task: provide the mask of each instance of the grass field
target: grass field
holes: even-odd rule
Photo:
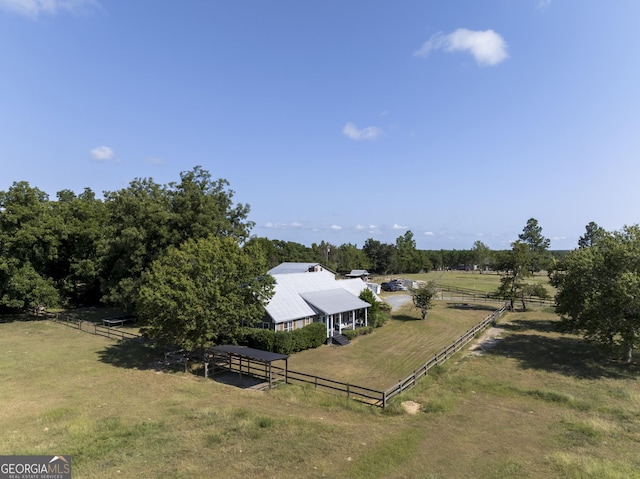
[[[499,286],[501,276],[497,273],[493,272],[465,271],[430,271],[429,273],[413,274],[404,274],[400,276],[403,278],[424,281],[436,281],[437,285],[444,286],[473,289],[483,293],[495,292]],[[539,272],[532,276],[527,278],[527,282],[544,284],[550,294],[553,294],[553,289],[548,283],[547,272]],[[380,283],[388,280],[392,278],[391,276],[372,278],[373,281]]]
[[[307,388],[286,386],[264,393],[244,390],[188,374],[159,372],[152,368],[153,351],[141,350],[47,321],[11,322],[0,326],[0,454],[72,454],[75,478],[201,478],[489,478],[640,478],[640,390],[638,365],[625,366],[611,360],[583,340],[554,332],[555,315],[547,309],[522,313],[508,313],[497,328],[503,338],[481,355],[460,353],[385,411]],[[405,414],[399,403],[404,400],[421,404],[417,415]],[[399,319],[384,328],[420,327],[416,322]],[[327,352],[320,347],[307,361],[320,363]],[[384,357],[372,355],[363,362],[376,363]],[[346,349],[357,346],[362,337]]]
[[[425,321],[420,320],[419,312],[410,301],[395,311],[391,320],[373,334],[359,337],[348,347],[323,346],[296,354],[289,359],[289,367],[296,371],[379,390],[387,389],[399,380],[403,379],[419,368],[440,351],[499,307],[500,303],[491,303],[471,305],[454,302],[437,302],[434,308],[430,310]]]

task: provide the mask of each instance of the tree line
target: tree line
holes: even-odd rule
[[[150,281],[153,263],[186,243],[212,237],[232,240],[254,256],[259,256],[264,271],[285,261],[318,262],[339,273],[346,273],[354,269],[365,269],[375,274],[414,273],[434,269],[453,269],[475,265],[487,266],[493,263],[494,252],[478,241],[471,250],[418,250],[411,230],[397,238],[395,244],[386,244],[374,239],[367,239],[361,249],[351,243],[336,245],[323,241],[307,246],[292,242],[250,236],[254,223],[248,219],[249,205],[234,202],[234,193],[225,179],[213,179],[209,172],[198,166],[180,174],[180,180],[162,186],[149,178],[135,179],[124,189],[104,192],[102,200],[89,188],[78,194],[68,190],[59,191],[54,200],[40,189],[22,181],[13,183],[7,191],[0,191],[0,311],[22,310],[43,306],[73,306],[102,303],[119,305],[129,311],[136,310],[142,286]]]
[[[53,200],[43,191],[23,181],[13,183],[7,191],[0,191],[0,312],[21,311],[41,307],[115,304],[141,315],[151,336],[194,346],[215,342],[219,337],[231,338],[241,322],[259,321],[273,292],[273,280],[265,271],[284,261],[318,262],[339,273],[363,268],[378,274],[412,273],[434,269],[489,268],[501,273],[499,296],[509,301],[512,309],[518,300],[526,310],[526,300],[532,296],[546,297],[548,291],[527,278],[546,269],[556,292],[556,308],[564,327],[609,347],[622,349],[628,362],[640,340],[640,229],[637,225],[610,232],[590,222],[574,251],[552,253],[536,219],[531,218],[509,250],[493,251],[478,240],[470,250],[418,250],[411,230],[398,237],[393,245],[369,238],[360,249],[354,244],[333,245],[324,241],[309,247],[297,243],[250,236],[254,223],[248,219],[249,205],[233,202],[234,193],[225,179],[213,179],[210,173],[199,166],[180,174],[180,180],[162,186],[150,178],[136,179],[123,189],[105,192],[100,200],[89,187],[79,194],[69,190],[59,191]],[[428,294],[423,305],[430,306]]]

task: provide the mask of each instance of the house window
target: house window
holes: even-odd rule
[[[284,331],[291,331],[293,328],[293,321],[288,321],[288,322],[283,323]]]

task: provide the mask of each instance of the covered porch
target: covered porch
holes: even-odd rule
[[[368,326],[368,321],[367,314],[370,304],[364,301],[343,289],[333,289],[333,290],[305,293],[301,294],[304,300],[318,312],[319,321],[325,324],[327,332],[327,338],[342,334],[344,330]]]

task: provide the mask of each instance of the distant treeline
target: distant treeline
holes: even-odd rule
[[[55,199],[24,181],[16,182],[6,191],[0,191],[0,311],[22,310],[44,306],[72,306],[102,303],[120,305],[129,310],[134,310],[138,293],[153,262],[163,256],[169,248],[178,247],[188,240],[196,240],[210,236],[235,239],[240,244],[251,244],[262,249],[269,265],[273,266],[286,261],[318,262],[339,273],[361,268],[377,274],[412,273],[434,269],[487,268],[493,263],[494,252],[478,241],[470,250],[418,251],[411,230],[396,239],[395,244],[385,244],[369,238],[361,248],[351,244],[333,245],[323,241],[309,247],[296,243],[250,236],[254,223],[248,220],[249,205],[233,203],[234,193],[225,179],[214,180],[208,171],[196,166],[193,170],[181,173],[179,181],[163,185],[154,182],[151,178],[137,179],[121,190],[104,192],[102,200],[89,188],[78,194],[68,190],[58,192]]]

